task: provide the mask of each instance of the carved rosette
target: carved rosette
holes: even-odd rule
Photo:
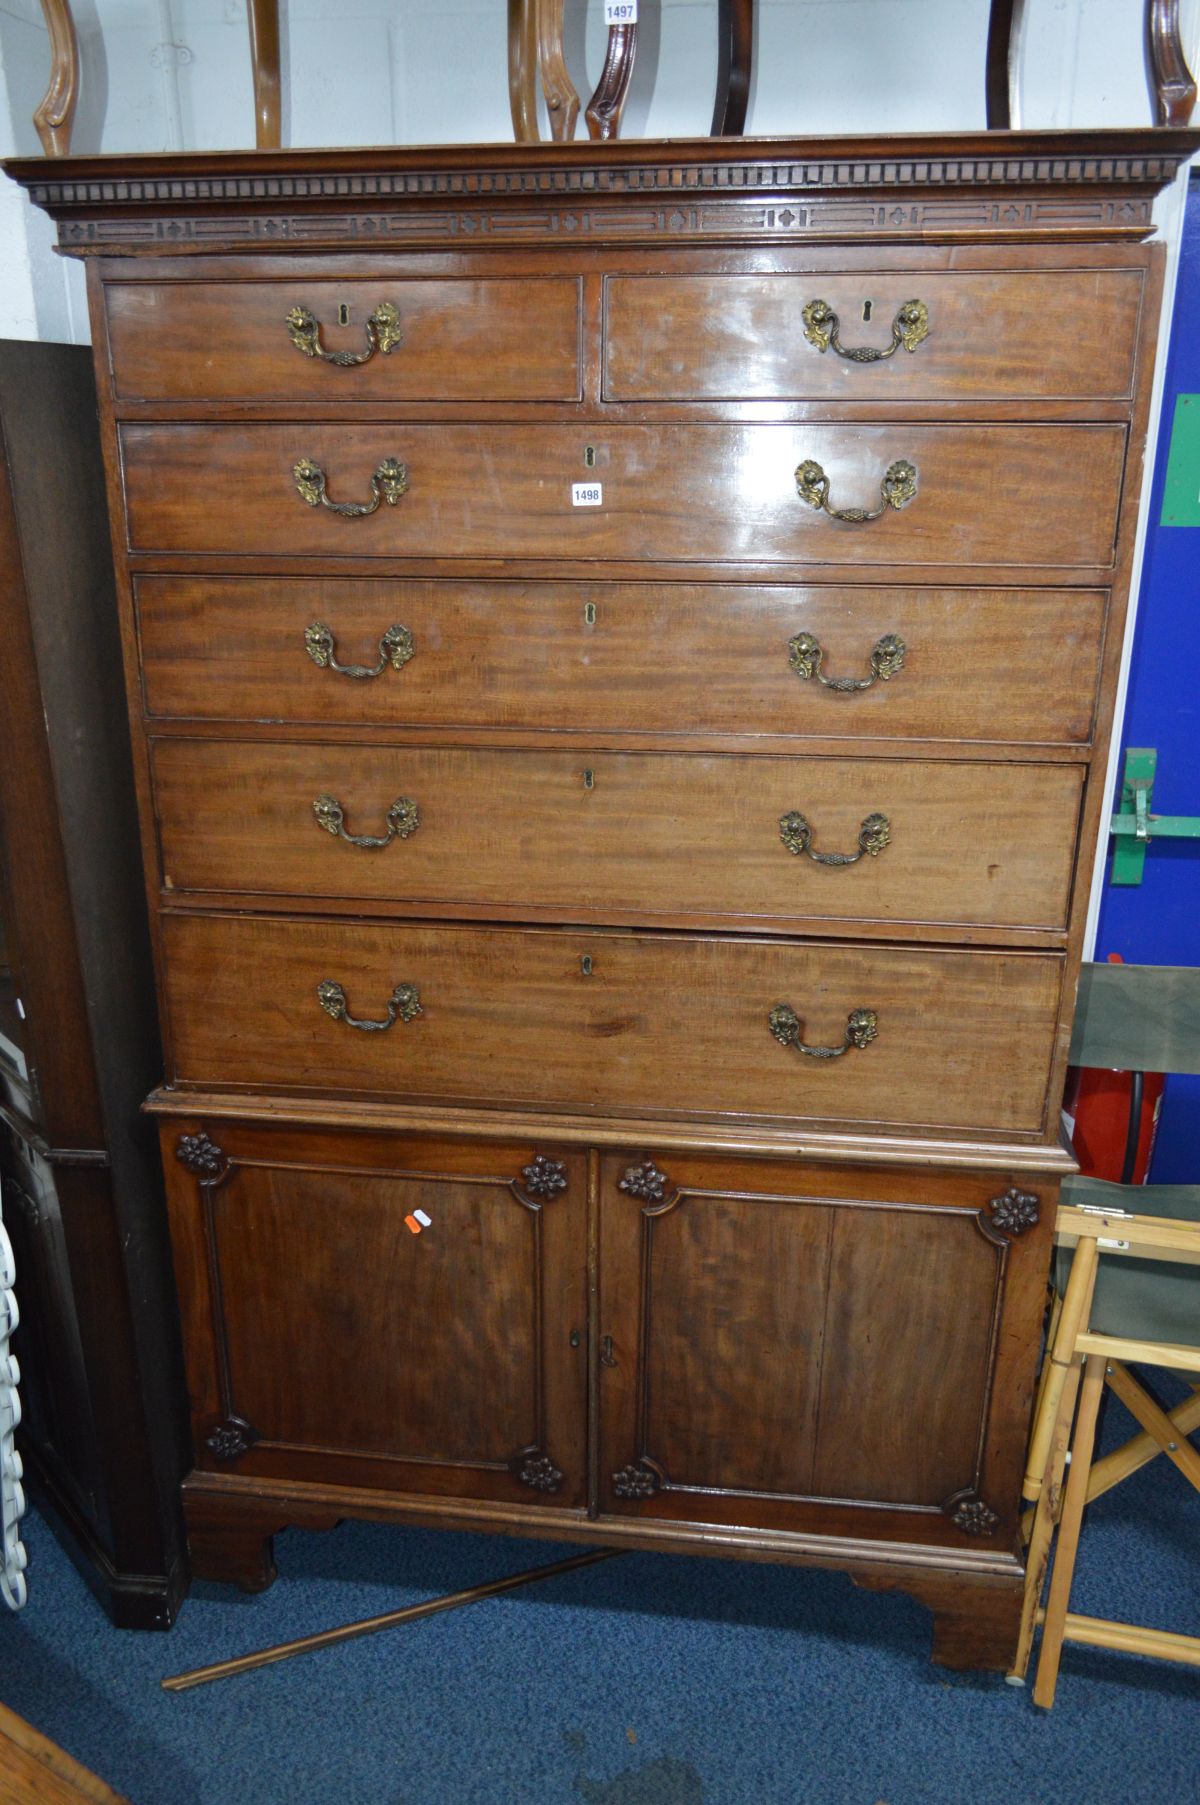
[[[220,1423],[206,1439],[206,1445],[216,1458],[223,1461],[233,1460],[246,1452],[259,1438],[257,1432],[241,1418],[231,1417]]]
[[[176,1148],[177,1158],[203,1182],[210,1182],[220,1177],[225,1170],[228,1162],[225,1153],[202,1129],[196,1135],[181,1135]]]
[[[568,1181],[565,1165],[538,1153],[530,1165],[522,1169],[522,1188],[529,1196],[551,1201],[568,1187]]]
[[[536,1491],[547,1494],[558,1492],[563,1482],[564,1475],[544,1451],[536,1446],[525,1450],[516,1456],[510,1464],[510,1469],[519,1482]]]
[[[649,1160],[639,1165],[629,1167],[619,1181],[618,1188],[623,1192],[647,1202],[657,1203],[662,1202],[671,1186],[670,1178]]]
[[[657,1492],[661,1483],[660,1475],[653,1467],[640,1460],[624,1467],[612,1475],[612,1482],[615,1495],[619,1498],[637,1500],[649,1498]]]
[[[1024,1192],[1011,1186],[1004,1194],[989,1200],[986,1211],[979,1212],[980,1226],[994,1238],[998,1235],[1016,1238],[1039,1222],[1039,1198],[1036,1194]]]
[[[998,1514],[973,1491],[968,1490],[954,1495],[943,1504],[943,1509],[957,1528],[965,1534],[973,1536],[992,1536],[999,1524]]]

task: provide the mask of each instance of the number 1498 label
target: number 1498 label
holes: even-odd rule
[[[636,24],[638,12],[637,0],[605,0],[605,23],[610,26],[619,25]]]
[[[602,484],[578,482],[571,485],[571,495],[572,505],[576,507],[587,506],[602,506]]]

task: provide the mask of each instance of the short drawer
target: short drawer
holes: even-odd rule
[[[893,566],[1110,566],[1126,437],[1123,426],[716,425],[643,427],[341,425],[315,421],[302,424],[126,424],[121,430],[130,546],[137,551],[397,558],[486,556]],[[878,511],[876,519],[835,519],[812,501],[812,471],[802,497],[797,471],[818,464],[834,509]],[[883,487],[896,464],[911,465],[915,492],[903,507],[884,505]],[[585,480],[601,494],[600,506],[575,505],[572,486]],[[345,517],[320,500],[325,501],[372,509],[367,516]]]
[[[173,890],[343,899],[424,910],[444,905],[471,912],[537,910],[564,920],[770,924],[781,931],[814,920],[1065,929],[1083,773],[1075,766],[669,754],[470,750],[187,740],[171,737],[154,746],[154,779],[164,883]]]
[[[1079,744],[1090,739],[1107,597],[1103,591],[514,582],[143,576],[135,584],[147,710],[153,717],[324,724],[465,725],[507,729],[805,735]],[[392,626],[403,629],[400,639],[383,643]]]
[[[106,288],[114,392],[117,400],[184,399],[191,401],[362,402],[465,400],[573,400],[580,392],[580,284],[577,278],[541,278],[412,280],[385,275],[375,279],[206,282],[111,282]]]
[[[1132,393],[1143,282],[1139,269],[1081,269],[1058,271],[894,271],[610,276],[606,284],[605,396],[614,400],[824,399],[866,401],[1126,398]]]
[[[1034,1134],[1043,1126],[1063,962],[1054,954],[915,950],[883,945],[807,943],[628,933],[338,922],[180,914],[162,918],[175,1076],[198,1085],[497,1104],[524,1103],[615,1114],[686,1113],[823,1120]],[[835,1057],[808,1057],[790,1039],[830,1052],[873,1029],[876,1037]]]

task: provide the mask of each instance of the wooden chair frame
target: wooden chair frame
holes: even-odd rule
[[[536,83],[540,74],[555,142],[573,139],[580,103],[563,56],[563,0],[508,0],[508,52],[510,107],[517,142],[538,141]],[[52,46],[50,86],[32,117],[46,156],[68,156],[79,89],[79,52],[70,0],[41,0]],[[754,58],[754,0],[718,0],[718,68],[711,136],[739,136],[744,132]],[[1198,91],[1183,52],[1176,0],[1145,0],[1147,75],[1158,124],[1187,125]],[[247,0],[257,149],[278,149],[281,142],[281,88],[279,0]],[[985,82],[988,129],[1007,129],[1012,123],[1012,102],[1025,0],[991,0]],[[637,25],[611,26],[603,72],[585,112],[591,138],[602,140],[617,137],[633,71]]]
[[[1106,1257],[1144,1259],[1200,1265],[1200,1224],[1174,1218],[1135,1216],[1064,1204],[1057,1211],[1056,1242],[1075,1251],[1040,1389],[1024,1496],[1035,1499],[1028,1553],[1026,1590],[1017,1652],[1009,1680],[1024,1683],[1036,1627],[1042,1625],[1042,1644],[1034,1688],[1034,1702],[1048,1709],[1053,1704],[1064,1642],[1102,1647],[1200,1666],[1200,1638],[1071,1613],[1069,1598],[1085,1505],[1163,1452],[1200,1492],[1200,1457],[1186,1437],[1200,1422],[1200,1384],[1170,1413],[1164,1412],[1127,1370],[1126,1362],[1146,1363],[1200,1375],[1200,1347],[1124,1338],[1092,1332],[1089,1323],[1101,1245]],[[1097,1415],[1106,1383],[1139,1421],[1143,1432],[1102,1461],[1093,1464]],[[1046,1605],[1041,1600],[1055,1525],[1059,1528],[1058,1548]],[[1069,1447],[1071,1477],[1062,1489]],[[1073,1439],[1070,1427],[1079,1403]]]

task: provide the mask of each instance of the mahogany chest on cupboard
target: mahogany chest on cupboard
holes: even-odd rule
[[[936,1659],[1005,1666],[1020,1606],[1019,1490],[1062,1151],[1058,1113],[1126,600],[1163,265],[1150,213],[1194,139],[1159,131],[858,142],[714,142],[150,158],[10,165],[88,264],[168,1072],[149,1103],[160,1122],[193,1409],[194,1463],[183,1493],[195,1571],[266,1585],[275,1530],[358,1515],[564,1539],[824,1563],[933,1607]]]

